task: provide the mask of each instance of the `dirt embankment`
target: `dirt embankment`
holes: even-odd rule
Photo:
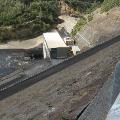
[[[118,8],[114,8],[109,11],[110,12],[105,13],[101,13],[100,9],[99,9],[94,12],[93,13],[93,20],[86,25],[80,32],[78,32],[76,36],[75,36],[77,40],[80,47],[93,46],[99,43],[103,42],[103,40],[108,40],[116,36],[120,35],[120,7],[116,7]],[[84,40],[84,43],[87,43],[85,44],[83,44],[83,43]]]

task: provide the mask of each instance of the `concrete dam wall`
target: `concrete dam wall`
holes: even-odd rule
[[[43,68],[43,71],[39,73],[39,70],[38,73],[32,75],[27,78],[19,80],[20,79],[16,79],[14,80],[9,82],[2,85],[0,85],[0,97],[1,99],[11,94],[13,94],[13,93],[25,88],[45,78],[46,78],[51,75],[58,72],[71,65],[77,63],[77,62],[85,59],[101,50],[119,41],[120,40],[120,36],[117,37],[112,39],[96,46],[86,51],[71,58],[62,62],[63,63],[60,63],[49,68],[44,70]]]
[[[33,119],[37,120],[37,118],[41,119],[54,120],[60,120],[64,118],[65,119],[74,120],[84,114],[84,113],[92,102],[96,97],[101,89],[103,85],[108,79],[111,75],[114,70],[116,65],[119,60],[120,56],[120,41],[118,36],[118,39],[113,39],[114,42],[109,42],[103,47],[99,47],[96,52],[92,50],[91,55],[89,52],[88,58],[85,53],[81,53],[86,57],[82,58],[76,57],[70,58],[74,60],[74,62],[69,63],[69,60],[64,61],[64,62],[44,70],[41,72],[39,71],[25,79],[17,79],[1,87],[3,88],[0,93],[1,103],[1,110],[0,115],[3,119],[3,120],[11,118],[13,120],[18,119],[22,120]],[[50,108],[48,104],[45,103],[49,103],[55,111],[52,111],[54,112],[48,114],[48,111],[51,110],[51,106]],[[19,115],[25,116],[21,119]],[[107,113],[108,108],[106,108],[106,112],[104,113]],[[60,67],[65,64],[66,64],[68,65]],[[59,70],[58,72],[57,70],[57,66]],[[2,110],[3,106],[5,110]],[[44,116],[42,115],[47,115],[48,116]],[[92,111],[89,112],[92,113]],[[20,100],[21,102],[18,101]],[[15,101],[13,102],[10,101]],[[102,114],[101,112],[100,115]]]

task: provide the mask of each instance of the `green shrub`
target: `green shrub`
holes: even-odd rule
[[[2,29],[0,29],[0,42],[6,43],[9,39],[10,41],[11,36],[13,36],[13,35],[11,31],[12,30],[10,30],[6,28]]]
[[[96,9],[96,8],[100,6],[103,1],[104,0],[65,0],[65,2],[75,9],[75,10],[80,12],[81,13],[85,13],[83,12],[87,13],[90,13]]]
[[[89,14],[88,17],[88,22],[92,21],[93,19],[93,14]]]
[[[84,17],[80,17],[80,19],[74,27],[71,33],[72,36],[74,36],[78,33],[77,32],[81,30],[82,27],[83,29],[83,27],[87,22],[86,18]]]
[[[99,0],[97,1],[92,2],[90,6],[86,9],[85,13],[88,14],[90,14],[98,8],[101,7],[102,1]]]
[[[118,6],[120,6],[120,0],[104,0],[104,1],[102,5],[102,9],[103,13],[104,11],[108,11],[112,8]]]

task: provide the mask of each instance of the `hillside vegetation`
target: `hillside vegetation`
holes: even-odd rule
[[[41,34],[44,32],[48,31],[53,28],[56,23],[57,25],[58,20],[58,16],[60,15],[59,11],[60,9],[58,4],[59,0],[0,0],[0,42],[5,42],[9,40],[19,40],[31,38]],[[93,20],[92,19],[92,17],[91,12],[95,10],[96,8],[101,7],[103,12],[106,11],[107,11],[113,7],[118,6],[120,6],[120,0],[63,0],[72,8],[73,8],[81,19],[80,19],[75,27],[72,32],[72,35],[74,35],[87,23],[86,18],[82,17],[80,17],[87,13],[88,15],[89,13],[88,20],[89,21]]]
[[[10,39],[22,39],[28,37],[32,37],[45,31],[47,31],[52,28],[52,27],[55,23],[57,20],[59,12],[58,4],[57,0],[19,0],[0,0],[0,41],[3,42]]]
[[[102,5],[102,9],[103,13],[105,11],[107,11],[113,8],[113,7],[117,7],[118,6],[119,8],[120,4],[120,0],[104,0],[103,4]]]
[[[81,13],[86,13],[84,12],[89,13],[90,12],[100,5],[104,0],[65,0],[65,2],[69,5],[75,9],[73,10],[75,10]]]
[[[81,30],[82,26],[83,28],[85,24],[93,19],[93,17],[92,12],[96,9],[101,7],[101,12],[106,12],[113,8],[114,7],[120,6],[120,0],[65,0],[66,2],[67,3],[75,9],[79,14],[80,19],[79,20],[78,22],[73,29],[71,33],[72,36],[75,36],[77,32]],[[86,14],[88,14],[87,17],[88,18],[84,18],[85,13]],[[81,16],[82,15],[84,16]]]
[[[102,11],[107,11],[114,7],[119,6],[120,6],[120,0],[66,0],[64,1],[76,10],[80,12],[88,12],[88,13],[92,11],[97,7],[101,7],[100,6],[102,7]]]

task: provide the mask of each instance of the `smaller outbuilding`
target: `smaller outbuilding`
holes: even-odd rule
[[[72,45],[72,50],[74,55],[76,55],[80,53],[80,48],[79,47],[74,45],[73,47]]]

